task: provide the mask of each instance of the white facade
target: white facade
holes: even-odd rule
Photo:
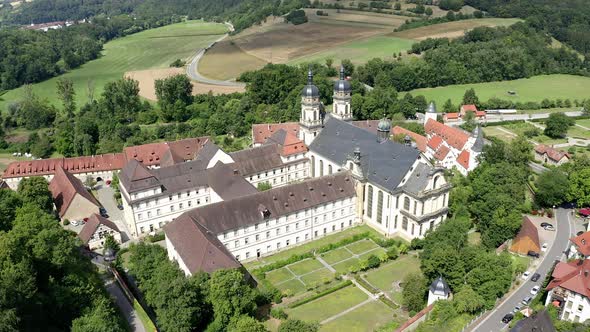
[[[324,204],[309,209],[297,211],[286,216],[281,216],[263,221],[257,224],[226,232],[222,234],[217,234],[218,238],[224,245],[238,260],[243,261],[275,253],[283,249],[288,248],[335,233],[356,225],[358,221],[355,214],[356,197],[347,197],[347,198]]]
[[[112,180],[114,171],[115,172],[119,170],[110,170],[108,171],[84,172],[75,173],[69,172],[84,183],[88,177],[92,177],[95,180],[99,179],[100,180],[107,181]],[[30,176],[23,177],[11,177],[3,179],[9,187],[13,190],[17,190],[19,184],[22,179],[32,177]],[[46,175],[39,175],[33,177],[44,177],[49,183],[53,178],[54,174],[48,174]]]
[[[435,302],[439,300],[445,300],[449,298],[448,294],[444,294],[440,293],[439,292],[435,293],[430,289],[429,290],[428,298],[427,302],[427,306],[428,306]]]
[[[590,318],[590,301],[587,297],[577,293],[564,289],[560,287],[557,287],[549,291],[545,305],[550,305],[552,300],[554,292],[559,292],[563,297],[565,301],[561,314],[559,319],[574,322],[578,322],[582,323]]]
[[[103,247],[105,239],[109,235],[113,236],[116,242],[120,244],[121,242],[121,236],[119,232],[110,228],[103,224],[99,224],[98,228],[97,228],[88,242],[88,246],[90,250],[98,249]]]
[[[285,164],[280,167],[263,171],[255,174],[247,175],[244,178],[255,187],[260,183],[269,183],[273,188],[283,186],[294,182],[303,180],[309,177],[309,160],[305,157],[305,153],[293,155],[286,157],[281,156],[281,158]]]
[[[186,276],[191,276],[192,274],[190,270],[188,268],[183,260],[181,255],[179,255],[174,246],[168,237],[165,237],[166,248],[169,260],[177,262],[180,269],[184,272]]]

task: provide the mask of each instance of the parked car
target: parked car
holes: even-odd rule
[[[533,287],[530,292],[533,296],[537,295],[538,291],[539,293],[540,288],[541,287],[537,285]]]
[[[541,251],[544,252],[546,252],[548,248],[548,244],[547,243],[543,243],[542,248],[541,246]]]
[[[71,220],[70,223],[72,226],[78,226],[82,223],[80,221],[76,220]]]
[[[511,313],[506,314],[502,319],[502,322],[506,324],[510,323],[514,317],[515,316]]]
[[[551,225],[550,224],[544,227],[543,228],[548,231],[555,231],[555,228]]]
[[[540,278],[540,274],[538,273],[534,273],[531,278],[531,281],[535,282],[539,280]]]
[[[543,222],[539,225],[541,225],[542,228],[543,226],[543,228],[547,226],[551,226],[553,225],[547,222]]]
[[[528,251],[527,255],[531,257],[539,258],[540,257],[539,253],[536,252],[531,250],[532,251]]]
[[[528,280],[528,279],[530,275],[530,271],[526,271],[522,274],[521,278],[524,280]]]
[[[109,217],[107,212],[105,208],[103,207],[99,207],[99,211],[101,216],[105,218],[108,218]]]
[[[516,305],[514,309],[513,308],[513,313],[516,313],[520,311],[522,307],[520,306],[522,305]]]
[[[117,208],[120,210],[123,210],[123,206],[119,204],[118,206],[117,204]]]
[[[530,296],[528,296],[524,298],[521,303],[524,305],[528,305],[532,300],[532,297]]]

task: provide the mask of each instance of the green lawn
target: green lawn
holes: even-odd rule
[[[522,264],[527,267],[528,267],[531,261],[531,258],[527,256],[523,256],[512,254],[514,255],[511,255],[513,262],[513,269],[518,263]]]
[[[292,248],[287,250],[246,263],[243,265],[249,270],[254,269],[263,265],[286,259],[295,254],[302,254],[319,248],[325,245],[338,242],[344,239],[349,238],[356,234],[368,232],[378,237],[382,238],[384,237],[377,232],[365,224],[342,231],[327,236]]]
[[[344,274],[349,272],[349,267],[354,265],[358,263],[360,259],[356,258],[352,258],[347,260],[331,266],[339,273]]]
[[[590,139],[590,130],[585,129],[577,126],[573,126],[569,128],[567,135],[569,137],[586,139]],[[590,128],[590,127],[586,127],[589,128]]]
[[[540,102],[544,99],[569,99],[572,101],[576,99],[584,99],[588,94],[588,86],[590,86],[590,77],[586,77],[571,75],[554,74],[556,75],[542,75],[529,78],[510,81],[471,84],[453,85],[442,87],[411,90],[412,96],[423,95],[429,100],[434,100],[440,109],[446,100],[450,98],[454,104],[460,104],[464,94],[467,89],[474,88],[480,101],[486,101],[493,97],[516,102],[525,102],[529,101]],[[515,91],[517,95],[510,95],[507,91]]]
[[[496,127],[491,126],[487,126],[483,128],[485,136],[500,138],[499,139],[505,142],[508,142],[512,140],[515,136],[509,134],[501,130]]]
[[[362,240],[351,244],[346,247],[355,254],[361,254],[366,252],[370,250],[378,248],[379,246],[377,245],[372,241],[368,239],[364,240]]]
[[[479,245],[481,242],[481,233],[476,231],[468,234],[468,242],[473,245]]]
[[[307,321],[316,321],[320,322],[349,308],[362,302],[368,298],[367,295],[357,288],[353,286],[350,286],[305,304],[295,308],[286,310],[290,318],[299,319]]]
[[[322,268],[324,267],[321,263],[314,258],[315,259],[307,259],[288,266],[288,268],[292,271],[297,275],[303,275]]]
[[[410,255],[406,255],[395,260],[367,273],[365,279],[372,285],[382,290],[391,296],[395,293],[393,286],[394,282],[402,281],[404,277],[410,273],[420,271],[420,263],[417,257]]]
[[[171,62],[178,58],[187,59],[198,49],[206,46],[227,31],[227,27],[222,24],[197,21],[188,21],[145,31],[106,43],[101,57],[86,64],[61,76],[70,79],[74,82],[78,104],[84,104],[88,99],[88,83],[92,82],[94,89],[94,97],[97,98],[101,94],[106,83],[120,78],[128,71],[155,68],[167,68]],[[59,104],[56,94],[56,82],[58,78],[53,78],[46,81],[33,85],[34,92],[43,98],[47,98],[55,104]],[[9,91],[0,98],[0,111],[5,111],[6,105],[22,97],[22,88]]]
[[[291,293],[293,295],[301,293],[307,290],[307,286],[303,284],[303,282],[297,279],[293,279],[279,284],[275,284],[276,287],[283,292],[287,293]]]
[[[352,257],[352,255],[349,251],[344,248],[339,248],[334,250],[333,250],[324,254],[323,254],[322,258],[329,264],[331,264],[331,265],[344,260]]]
[[[311,273],[305,275],[301,277],[301,280],[309,287],[314,287],[326,281],[330,281],[334,278],[334,274],[329,270],[327,268],[323,268],[318,270]]]
[[[568,141],[565,139],[554,139],[542,134],[543,130],[534,126],[534,125],[530,123],[523,122],[521,123],[516,123],[503,125],[504,128],[518,135],[523,135],[528,130],[533,130],[537,128],[541,134],[540,135],[531,137],[530,140],[540,143],[545,144],[554,144],[565,143]]]
[[[576,123],[580,125],[584,126],[588,128],[590,128],[590,119],[583,119],[579,120],[576,120]]]
[[[266,279],[272,283],[275,284],[294,278],[294,275],[286,268],[284,267],[279,269],[271,271],[267,273],[266,274]]]
[[[372,251],[368,252],[367,252],[359,256],[360,261],[361,260],[366,259],[372,255],[378,256],[381,254],[386,252],[385,248],[377,247],[373,249],[369,249]]]
[[[367,332],[374,331],[381,326],[393,320],[393,310],[380,301],[373,301],[362,306],[326,324],[321,327],[320,332],[338,332],[342,331],[359,332]]]
[[[409,39],[400,38],[388,36],[376,36],[366,39],[353,41],[336,47],[290,61],[289,64],[299,64],[307,62],[318,62],[323,64],[327,58],[333,59],[335,64],[339,64],[344,59],[348,59],[357,64],[365,63],[372,58],[393,59],[393,55],[401,52],[405,53],[416,41]]]

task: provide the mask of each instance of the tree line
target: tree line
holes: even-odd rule
[[[30,178],[22,180],[16,192],[8,189],[0,189],[0,263],[2,267],[0,280],[0,331],[62,331],[69,330],[78,332],[87,331],[108,331],[123,332],[125,323],[113,306],[100,278],[96,267],[80,251],[80,242],[75,233],[63,229],[53,213],[53,200],[46,181],[42,178]]]
[[[536,75],[562,73],[567,74],[588,75],[588,60],[581,60],[575,52],[569,51],[563,47],[559,48],[551,48],[551,39],[527,24],[518,23],[508,27],[478,27],[466,33],[464,37],[453,40],[425,40],[414,46],[411,52],[421,53],[422,57],[408,61],[373,59],[355,69],[354,77],[367,84],[376,87],[393,87],[398,91],[408,91],[414,89],[459,84],[512,80]]]

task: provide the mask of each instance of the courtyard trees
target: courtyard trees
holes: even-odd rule
[[[564,114],[564,113],[559,112],[555,113],[551,113],[545,123],[546,126],[544,130],[544,134],[550,137],[554,138],[558,138],[565,137],[570,126],[573,126],[575,123],[575,121]]]

